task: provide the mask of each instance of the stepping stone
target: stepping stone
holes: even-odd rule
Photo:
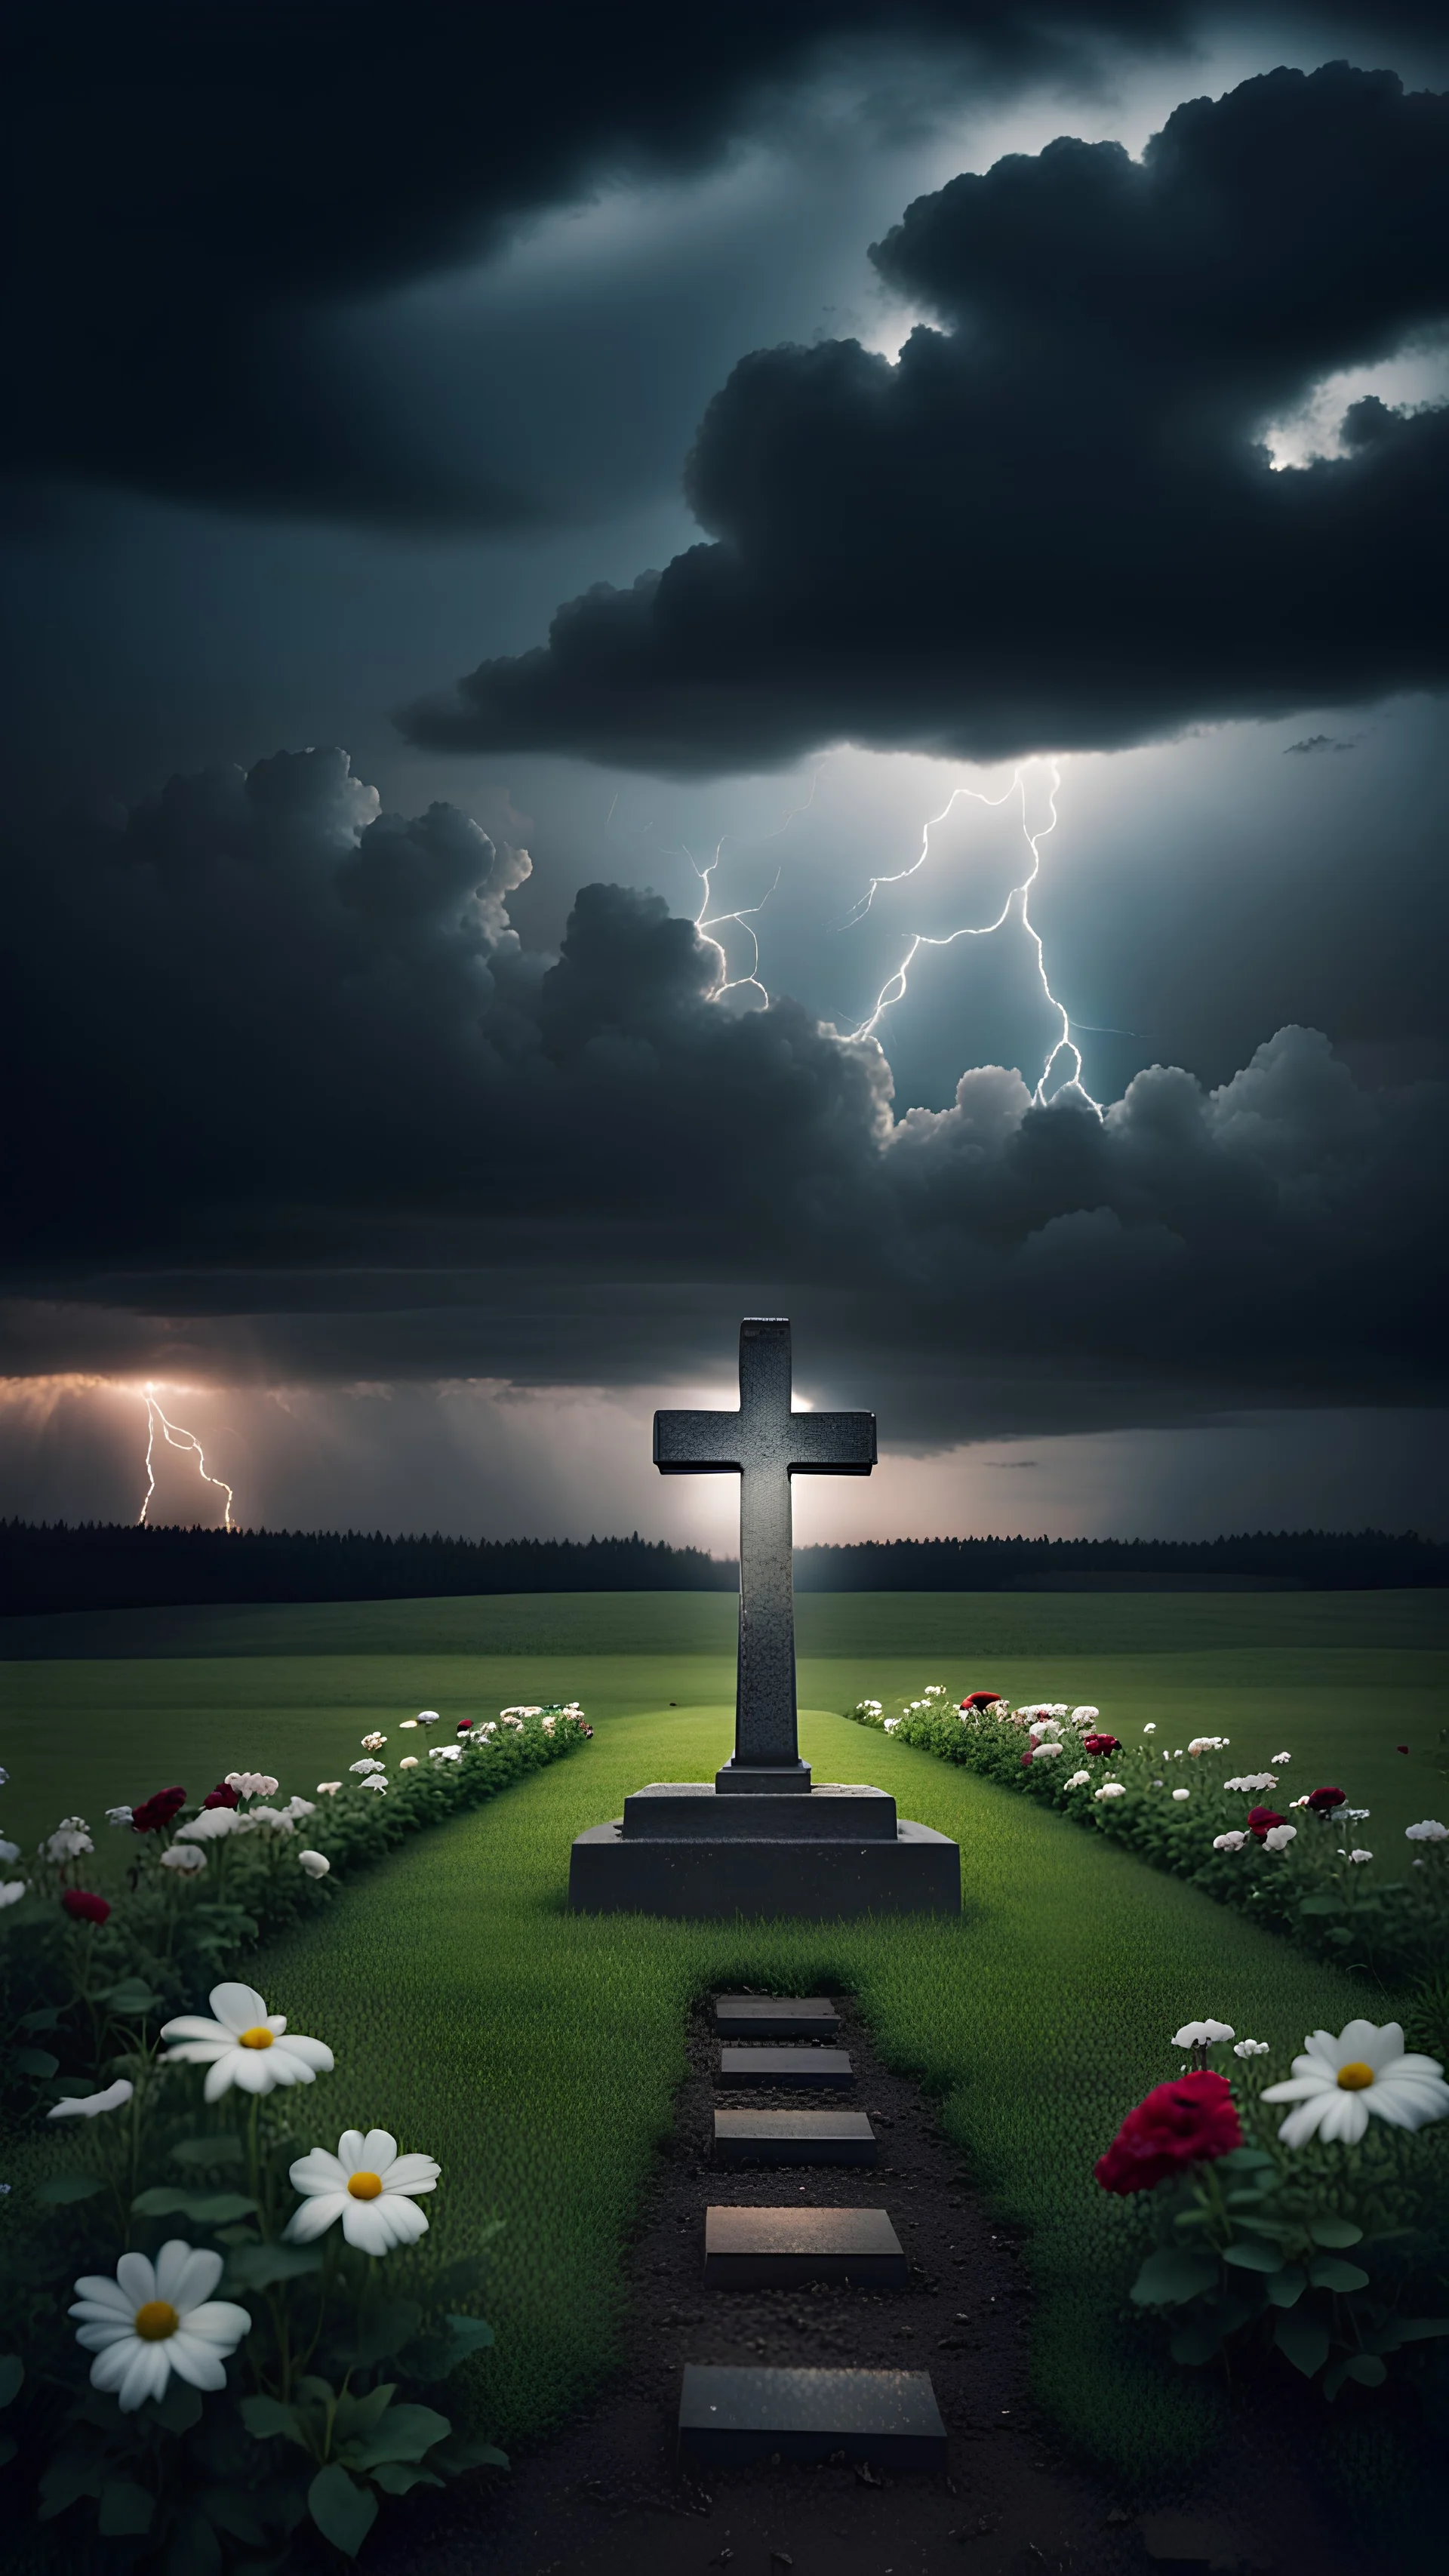
[[[933,2471],[945,2468],[947,2437],[928,2373],[900,2371],[712,2367],[685,2366],[679,2414],[679,2447],[687,2457],[710,2463],[744,2462],[774,2455],[796,2461],[822,2461],[839,2452],[887,2471]]]
[[[706,2211],[704,2278],[707,2287],[748,2289],[789,2288],[817,2281],[846,2283],[869,2289],[906,2288],[908,2281],[906,2258],[885,2209],[741,2208],[714,2206]]]
[[[716,2034],[722,2039],[833,2039],[839,2031],[839,2017],[834,2003],[827,1997],[791,1998],[744,1996],[721,1996],[716,2003]]]
[[[839,2088],[854,2084],[854,2072],[848,2050],[824,2047],[722,2045],[718,2082],[723,2086],[772,2085]]]
[[[733,2164],[874,2166],[878,2157],[878,2144],[868,2116],[859,2112],[760,2109],[751,2111],[721,2109],[714,2112],[714,2156],[717,2163]]]

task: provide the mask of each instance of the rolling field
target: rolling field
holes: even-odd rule
[[[1288,1745],[1298,1781],[1336,1777],[1374,1811],[1375,1838],[1444,1807],[1441,1746],[1449,1621],[1442,1595],[813,1596],[800,1601],[802,1747],[820,1777],[870,1778],[962,1844],[965,1911],[960,1924],[714,1926],[570,1918],[563,1909],[569,1839],[649,1777],[709,1777],[731,1742],[733,1602],[719,1596],[573,1596],[12,1622],[0,1678],[0,1758],[11,1771],[0,1827],[22,1842],[74,1809],[90,1815],[175,1778],[195,1793],[229,1767],[272,1768],[288,1791],[340,1772],[372,1726],[388,1734],[421,1704],[455,1719],[520,1699],[582,1697],[598,1734],[581,1756],[406,1848],[338,1893],[325,1919],[272,1950],[252,1971],[273,2005],[334,2044],[339,2071],[315,2101],[319,2142],[350,2122],[386,2124],[445,2165],[434,2217],[441,2246],[464,2248],[480,2219],[502,2216],[488,2305],[500,2339],[476,2386],[481,2413],[503,2440],[535,2439],[560,2422],[606,2371],[621,2330],[620,2255],[671,2112],[689,1998],[718,1982],[853,1987],[888,2058],[927,2083],[969,2168],[1022,2231],[1041,2295],[1033,2343],[1037,2392],[1068,2438],[1131,2477],[1191,2452],[1209,2430],[1213,2398],[1198,2381],[1164,2376],[1118,2316],[1134,2217],[1094,2189],[1090,2167],[1129,2104],[1176,2065],[1169,2036],[1180,2020],[1211,2012],[1270,2042],[1280,2066],[1314,2023],[1388,2011],[1387,2001],[1053,1815],[831,1714],[867,1691],[886,1700],[936,1682],[1096,1703],[1124,1739],[1153,1716],[1168,1743],[1224,1731],[1250,1767]],[[101,1830],[98,1862],[114,1870],[126,1844]]]

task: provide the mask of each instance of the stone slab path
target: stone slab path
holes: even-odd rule
[[[672,2149],[663,2159],[627,2267],[633,2321],[615,2380],[559,2441],[517,2460],[508,2480],[475,2480],[386,2518],[367,2546],[368,2576],[817,2576],[1153,2576],[1151,2571],[1276,2570],[1276,2576],[1403,2576],[1357,2551],[1294,2471],[1295,2427],[1285,2419],[1249,2422],[1171,2510],[1138,2516],[1105,2484],[1060,2458],[1031,2405],[1026,2374],[1030,2290],[1007,2231],[991,2221],[942,2132],[936,2108],[911,2082],[882,2068],[850,1999],[839,1999],[840,2037],[850,2045],[861,2112],[813,2113],[834,2120],[867,2116],[881,2147],[875,2168],[747,2166],[722,2172],[711,2156],[720,2044],[711,2005],[694,2015]],[[690,2364],[723,2369],[928,2371],[947,2434],[946,2471],[923,2476],[837,2462],[680,2468],[675,2435],[684,2370]],[[909,2268],[905,2289],[871,2292],[830,2284],[783,2290],[706,2290],[703,2273],[705,2211],[713,2204],[772,2211],[788,2199],[815,2210],[885,2206]],[[746,2110],[799,2112],[769,2094]]]

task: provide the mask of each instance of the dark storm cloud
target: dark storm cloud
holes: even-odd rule
[[[766,766],[838,740],[984,759],[1160,738],[1189,723],[1349,702],[1449,679],[1449,407],[1403,415],[1368,397],[1347,408],[1341,457],[1274,472],[1260,432],[1334,371],[1380,360],[1449,319],[1449,101],[1337,63],[1308,76],[1284,70],[1178,109],[1143,155],[1064,140],[923,197],[872,254],[885,281],[946,325],[916,328],[894,364],[849,340],[760,352],[742,361],[708,409],[685,475],[690,504],[712,538],[622,591],[601,585],[557,611],[547,648],[482,664],[448,700],[417,705],[400,719],[411,740],[441,748],[565,750],[630,766],[708,771]]]
[[[445,465],[348,393],[311,324],[338,299],[362,297],[486,254],[525,218],[613,183],[697,173],[743,135],[779,129],[804,82],[846,71],[881,126],[919,121],[948,94],[989,95],[1036,77],[1091,72],[1104,49],[1179,50],[1214,13],[1196,0],[905,0],[699,0],[696,6],[464,8],[455,0],[249,0],[245,7],[181,0],[57,0],[49,8],[10,12],[1,58],[9,265],[3,454],[25,472],[76,474],[171,495],[340,516],[499,523],[527,514],[528,500],[489,465],[486,417],[474,423],[473,453]],[[1442,34],[1434,0],[1347,1],[1306,15],[1395,35]],[[430,400],[425,380],[409,388],[414,407]]]
[[[951,1108],[893,1119],[888,1063],[874,1044],[849,1044],[788,998],[739,1017],[717,1004],[718,955],[654,895],[596,884],[579,893],[557,959],[522,951],[505,909],[527,866],[444,805],[413,821],[381,814],[340,753],[317,751],[184,781],[113,826],[75,823],[15,852],[0,1075],[14,1104],[2,1240],[30,1248],[0,1283],[18,1301],[11,1367],[82,1365],[77,1311],[131,1306],[183,1314],[224,1314],[234,1349],[269,1310],[290,1309],[289,1347],[321,1375],[475,1372],[567,1381],[684,1365],[735,1282],[805,1300],[818,1320],[818,1351],[854,1366],[864,1343],[889,1353],[901,1426],[918,1433],[1129,1418],[1223,1402],[1349,1400],[1442,1382],[1444,1087],[1363,1092],[1315,1031],[1284,1029],[1218,1091],[1162,1066],[1140,1073],[1103,1121],[1071,1094],[1037,1107],[1015,1072],[968,1071]],[[73,1301],[58,1342],[33,1302]],[[298,1305],[333,1309],[308,1333]]]

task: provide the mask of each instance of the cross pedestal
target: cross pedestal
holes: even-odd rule
[[[870,1785],[813,1784],[798,1750],[794,1636],[791,1480],[795,1474],[870,1474],[877,1458],[873,1414],[795,1412],[792,1405],[790,1324],[785,1319],[755,1318],[741,1324],[738,1410],[659,1411],[654,1418],[654,1461],[662,1474],[733,1473],[740,1475],[740,1595],[735,1748],[713,1782],[656,1783],[626,1798],[623,1818],[577,1837],[570,1862],[570,1906],[587,1911],[634,1910],[672,1915],[821,1914],[960,1910],[959,1847],[929,1828],[897,1819],[894,1799]]]

